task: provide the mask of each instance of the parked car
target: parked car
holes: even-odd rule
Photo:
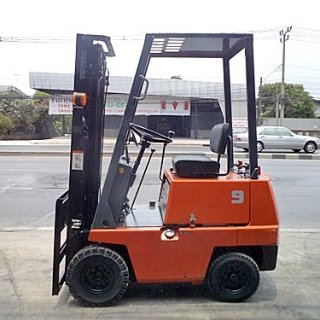
[[[320,146],[320,139],[315,137],[309,136],[297,135],[287,128],[278,126],[261,126],[257,128],[257,151],[261,153],[263,149],[291,149],[295,152],[298,152],[302,150],[307,153],[314,153]],[[246,151],[248,151],[248,133],[236,133],[233,137],[233,142],[235,147],[242,148]]]

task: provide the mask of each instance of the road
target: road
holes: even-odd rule
[[[0,203],[1,215],[0,228],[25,228],[49,226],[53,226],[54,207],[55,201],[68,187],[69,157],[0,157]],[[320,183],[320,173],[318,161],[304,160],[273,160],[261,159],[260,163],[262,170],[271,176],[279,208],[282,228],[320,229],[320,217],[319,213],[320,203]],[[137,199],[137,203],[147,203],[151,200],[156,200],[159,193],[160,182],[158,178],[160,162],[159,158],[155,158],[151,163],[144,185]],[[108,164],[109,158],[104,157],[104,169]],[[171,166],[171,162],[168,158],[165,163],[166,168]]]

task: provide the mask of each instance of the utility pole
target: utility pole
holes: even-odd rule
[[[288,33],[292,30],[292,26],[286,28],[286,30],[282,30],[279,32],[280,36],[280,44],[281,42],[283,47],[282,50],[282,68],[281,87],[280,106],[280,125],[283,125],[284,113],[285,105],[284,100],[284,95],[285,75],[285,45],[287,40],[289,40],[289,36]]]
[[[275,108],[276,124],[276,126],[279,126],[279,97],[278,86],[277,84],[276,90],[276,94],[275,98],[276,96]]]
[[[257,116],[258,120],[257,122],[259,126],[262,124],[262,116],[261,118],[262,114],[262,77],[260,77],[259,93],[258,108]]]

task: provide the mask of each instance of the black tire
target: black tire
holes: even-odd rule
[[[259,274],[259,270],[256,263],[250,256],[240,253],[227,253],[214,260],[210,267],[208,275],[208,284],[210,291],[214,298],[220,301],[231,302],[240,302],[250,297],[255,292],[259,285],[260,278]]]
[[[301,151],[301,149],[291,149],[296,153],[297,153]]]
[[[69,288],[71,294],[81,305],[89,307],[100,307],[111,306],[117,303],[123,296],[128,288],[129,280],[129,273],[127,265],[125,261],[119,254],[114,251],[104,247],[96,245],[90,245],[80,250],[72,259],[67,269],[66,282]]]
[[[257,141],[257,152],[260,152],[258,153],[262,152],[262,151],[264,148],[264,146],[262,142],[261,141]]]
[[[305,153],[314,153],[316,151],[317,147],[315,143],[316,142],[310,141],[309,141],[305,144],[304,149]]]

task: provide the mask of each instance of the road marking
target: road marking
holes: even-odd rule
[[[42,221],[48,218],[49,217],[54,215],[55,211],[52,211],[50,212],[44,216],[32,223],[26,226],[28,229],[28,227],[32,227],[36,225]]]
[[[289,232],[296,233],[320,233],[320,229],[312,228],[300,228],[302,229],[296,228],[280,228],[280,232],[284,232],[291,233]]]
[[[8,185],[4,187],[0,188],[0,194],[3,193],[9,189],[16,184],[11,184],[13,185]]]

